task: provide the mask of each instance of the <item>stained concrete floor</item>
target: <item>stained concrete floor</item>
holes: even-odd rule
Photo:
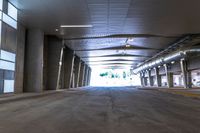
[[[3,103],[0,104],[0,133],[200,133],[200,100],[162,92],[154,90],[141,90],[131,87],[97,87],[91,88],[77,89],[69,91],[64,91],[57,93],[40,97],[21,100],[13,102]]]

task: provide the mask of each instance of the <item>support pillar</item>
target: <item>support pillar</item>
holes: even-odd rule
[[[147,77],[145,76],[145,72],[147,71],[143,72],[143,80],[144,86],[148,86]]]
[[[167,82],[168,89],[169,88],[173,87],[173,73],[171,73],[168,71],[168,67],[167,64],[164,64],[166,76]]]
[[[89,68],[88,78],[87,85],[89,86],[90,85],[91,77],[91,68]]]
[[[86,86],[89,86],[90,76],[91,75],[91,71],[90,67],[88,67],[87,74]]]
[[[143,73],[141,71],[140,74],[141,86],[144,87],[145,85],[144,84],[144,80]]]
[[[84,80],[83,86],[86,86],[87,84],[88,72],[88,67],[89,66],[85,65],[85,71],[84,78],[83,82]]]
[[[73,86],[77,88],[78,87],[79,79],[80,74],[81,62],[80,58],[76,56],[75,59],[74,65],[76,66],[74,66],[75,70],[74,69],[75,74],[74,74],[75,76],[74,81],[75,79],[74,83],[75,81],[75,86]]]
[[[85,63],[83,62],[81,62],[81,66],[80,71],[79,80],[78,87],[82,87],[83,85],[84,76],[85,70]]]
[[[63,56],[64,48],[65,47],[61,48],[60,53],[60,57],[58,65],[58,70],[57,79],[56,90],[59,90],[61,86],[61,81],[60,83],[61,75],[62,68],[63,60]],[[54,69],[55,69],[55,68],[54,67]],[[51,72],[52,74],[52,71]]]
[[[72,80],[73,76],[74,60],[75,58],[74,51],[70,50],[72,49],[66,48],[65,47],[64,54],[64,87],[65,89],[69,89],[69,88],[73,87],[72,84],[73,78]]]
[[[183,77],[184,87],[185,88],[191,88],[192,86],[192,82],[191,84],[192,80],[191,82],[192,79],[191,76],[191,72],[188,71],[187,61],[185,59],[181,59],[180,62],[181,69]]]
[[[155,70],[156,79],[157,87],[161,87],[161,83],[162,85],[161,80],[161,76],[159,74],[159,68],[156,67]]]
[[[64,88],[63,85],[63,70],[63,64],[64,66],[63,59],[64,45],[64,41],[59,38],[55,36],[45,36],[46,55],[45,53],[44,55],[46,56],[46,63],[44,63],[44,68],[46,68],[44,80],[46,77],[46,90],[53,90],[57,89]]]
[[[30,29],[29,31],[28,29],[27,40],[26,50],[25,59],[25,78],[24,76],[25,81],[24,91],[27,92],[41,92],[44,90],[43,85],[43,65],[44,61],[43,57],[44,43],[44,32],[38,29]]]
[[[149,85],[152,86],[153,86],[153,79],[151,75],[151,70],[148,70]]]

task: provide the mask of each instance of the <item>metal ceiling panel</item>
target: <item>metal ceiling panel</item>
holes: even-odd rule
[[[29,28],[39,28],[45,31],[45,34],[54,35],[61,37],[68,38],[90,36],[118,34],[143,34],[166,35],[175,35],[177,38],[163,38],[154,37],[134,38],[134,42],[127,42],[131,45],[147,48],[160,49],[164,49],[167,47],[178,38],[187,33],[200,33],[200,25],[199,27],[200,19],[199,9],[200,1],[198,0],[10,0],[19,10],[19,21]],[[111,48],[115,47],[124,46],[127,38],[113,38],[111,39],[78,40],[68,41],[66,42],[67,46],[74,50],[86,50],[84,51],[77,51],[77,55],[81,57],[87,57],[87,60],[94,60],[93,57],[109,55],[123,55],[127,54],[134,55],[140,55],[151,56],[160,51],[154,50],[120,50],[105,50],[89,51],[93,49]],[[59,33],[54,30],[62,24],[73,25],[78,24],[76,25],[92,24],[94,28],[71,28],[59,29]],[[109,59],[103,59],[108,61]]]
[[[81,59],[87,62],[100,61],[115,60],[127,60],[134,61],[138,60],[143,61],[149,57],[141,57],[127,56],[118,56],[114,57],[93,57],[83,58]]]
[[[79,57],[83,57],[90,56],[88,57],[96,56],[100,56],[113,55],[117,55],[119,54],[124,55],[128,54],[129,55],[138,55],[151,56],[157,53],[159,51],[155,50],[96,50],[92,51],[77,51],[76,53]]]

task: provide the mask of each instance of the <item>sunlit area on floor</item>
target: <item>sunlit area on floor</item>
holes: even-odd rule
[[[114,69],[98,68],[94,68],[92,69],[91,80],[91,86],[136,86],[140,85],[140,79],[139,75],[137,75],[131,74],[131,73],[130,69]]]

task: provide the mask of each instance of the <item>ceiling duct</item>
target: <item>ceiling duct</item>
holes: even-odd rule
[[[184,58],[189,54],[195,53],[199,53],[200,52],[200,48],[188,48],[190,49],[185,49],[181,50],[181,49],[177,51],[171,53],[162,57],[156,59],[146,63],[133,70],[133,71],[135,74],[141,72],[141,71],[156,67],[164,64],[170,63],[170,62],[178,60]]]

